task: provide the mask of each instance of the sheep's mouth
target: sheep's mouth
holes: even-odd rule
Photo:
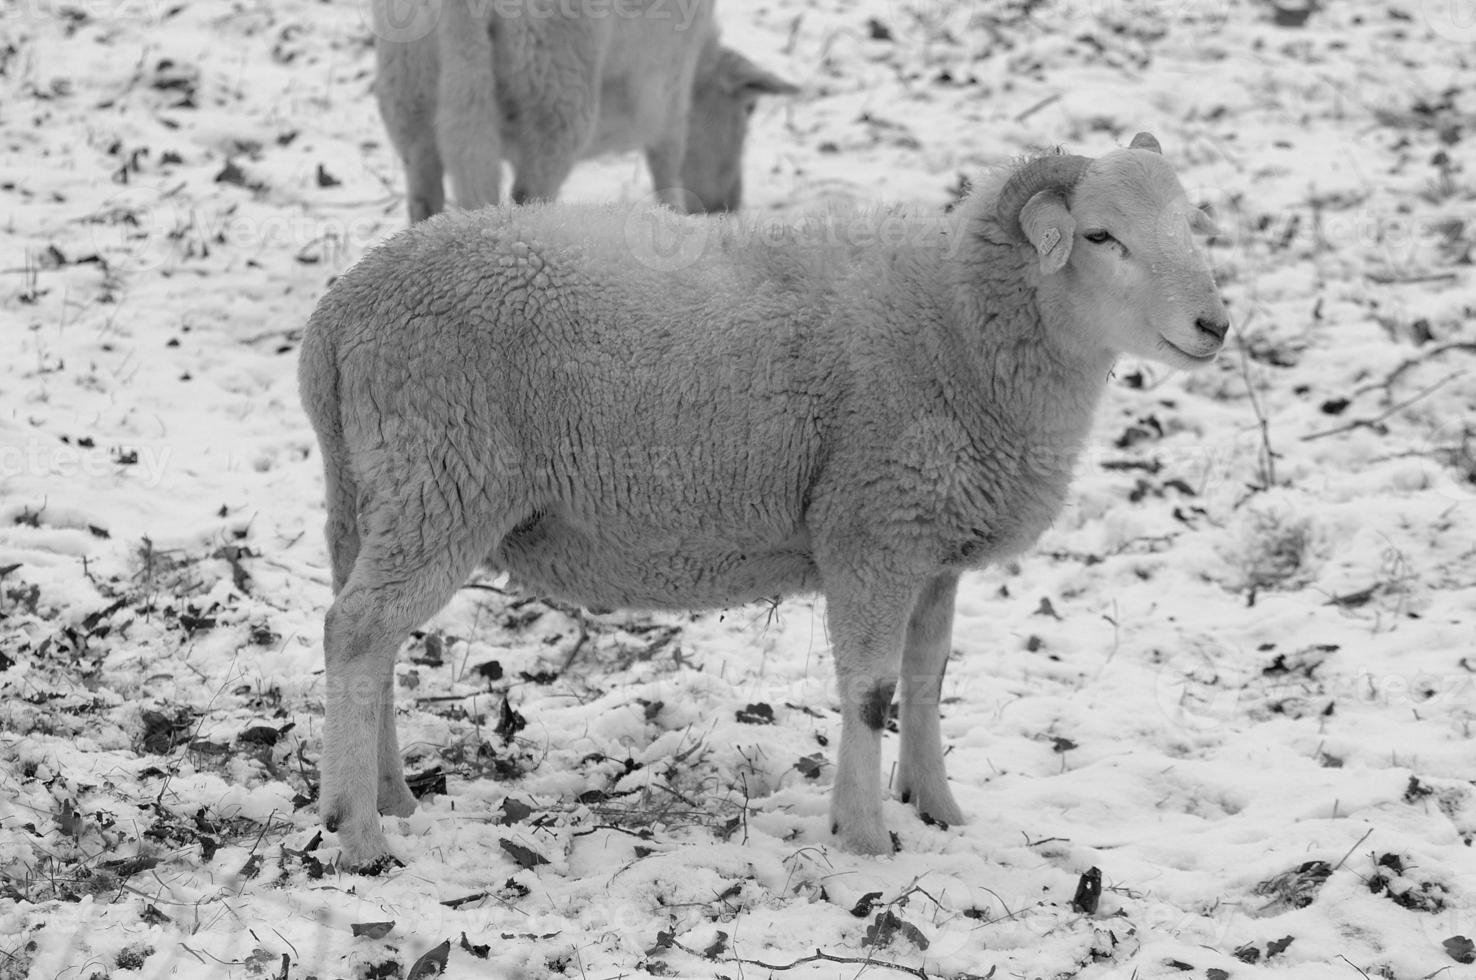
[[[1219,348],[1207,354],[1196,354],[1186,350],[1170,340],[1164,335],[1160,334],[1161,343],[1187,362],[1197,365],[1203,365],[1211,362],[1218,356]]]

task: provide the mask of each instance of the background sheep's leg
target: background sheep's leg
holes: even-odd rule
[[[437,60],[434,35],[413,41],[403,42],[380,37],[376,41],[377,75],[375,88],[379,109],[392,143],[405,167],[407,182],[407,205],[412,223],[440,212],[444,207],[443,169],[436,141],[435,121],[437,77]]]
[[[443,168],[433,132],[428,130],[423,134],[424,138],[402,151],[407,177],[407,205],[411,222],[418,222],[441,212],[444,208]],[[500,177],[500,163],[493,166]]]
[[[433,101],[424,115],[432,118],[440,156],[450,180],[456,205],[472,210],[499,202],[503,154],[499,81],[503,74],[493,64],[504,52],[495,50],[485,5],[470,2],[442,4],[437,33],[426,40],[434,47],[421,61],[433,65]]]
[[[520,134],[516,145],[512,199],[518,204],[553,200],[575,165],[580,151],[589,138],[597,117],[598,104],[584,93],[569,102],[530,108],[521,119]]]
[[[903,656],[899,698],[901,742],[897,779],[901,801],[913,803],[921,814],[947,825],[963,823],[963,815],[948,788],[939,725],[939,706],[944,673],[951,648],[951,636],[958,575],[949,572],[930,581],[920,595],[909,622]]]
[[[599,112],[604,53],[611,25],[608,18],[576,18],[560,25],[559,44],[540,47],[529,55],[526,67],[507,82],[518,86],[515,104],[519,106],[515,138],[509,141],[514,166],[513,199],[517,204],[553,200],[594,134]]]
[[[841,700],[842,730],[831,808],[832,828],[847,849],[868,854],[892,853],[892,841],[882,819],[882,791],[880,779],[880,744],[896,685],[908,614],[914,602],[914,593],[905,589],[886,593],[860,588],[838,591],[826,586],[828,628],[832,639]]]
[[[663,203],[680,213],[705,213],[707,202],[699,201],[692,192],[683,186],[682,165],[686,150],[685,133],[664,136],[660,141],[646,148],[646,158],[654,190]]]

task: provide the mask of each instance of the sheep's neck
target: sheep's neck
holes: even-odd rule
[[[1026,448],[1044,446],[1067,455],[1066,464],[1073,462],[1088,433],[1114,359],[1108,351],[1090,354],[1061,349],[1043,325],[1033,286],[1033,255],[1017,246],[976,238],[972,244],[977,253],[959,265],[961,277],[954,285],[954,314],[946,357],[958,358],[954,363],[971,365],[969,389],[946,393],[956,412],[969,430],[1009,438]]]

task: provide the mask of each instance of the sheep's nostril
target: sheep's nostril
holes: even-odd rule
[[[1217,342],[1221,342],[1228,332],[1229,326],[1228,320],[1212,320],[1201,316],[1196,321],[1195,327],[1201,332],[1211,337]]]

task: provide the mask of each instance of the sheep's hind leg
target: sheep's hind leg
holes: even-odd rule
[[[892,853],[892,839],[883,822],[880,771],[881,734],[887,720],[896,684],[908,613],[913,603],[913,593],[905,589],[883,594],[867,589],[836,590],[826,587],[828,625],[833,645],[841,701],[842,729],[831,806],[832,830],[848,850],[870,854]]]
[[[406,818],[416,809],[416,800],[404,777],[404,768],[398,741],[393,696],[394,669],[392,660],[383,680],[379,734],[377,808],[379,814]]]
[[[382,526],[366,536],[350,577],[326,616],[324,644],[327,688],[319,811],[327,830],[338,833],[342,852],[341,862],[350,869],[369,865],[389,854],[388,842],[379,823],[380,811],[406,816],[414,807],[413,797],[405,783],[394,727],[392,687],[395,656],[410,631],[443,607],[495,541],[495,528],[448,520],[442,514],[431,520],[409,501],[417,499],[419,489],[413,488],[379,513],[395,513],[394,524],[406,534]],[[434,534],[431,528],[446,528],[446,534]]]
[[[923,816],[946,825],[961,824],[965,819],[948,786],[939,727],[939,708],[943,677],[950,651],[954,605],[958,576],[949,572],[930,581],[917,600],[909,622],[903,656],[900,699],[901,746],[897,776],[901,800],[914,805]]]

